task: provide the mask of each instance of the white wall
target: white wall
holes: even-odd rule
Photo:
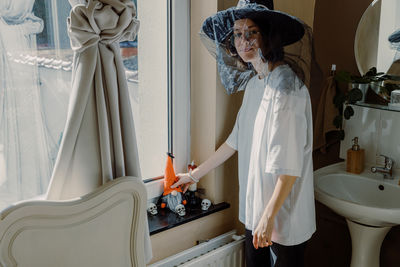
[[[360,147],[365,149],[365,164],[366,170],[372,166],[383,165],[384,163],[384,159],[381,154],[388,156],[394,160],[394,175],[400,174],[400,140],[399,136],[400,130],[400,112],[396,111],[384,110],[366,107],[354,106],[352,106],[356,114],[348,120],[344,120],[345,139],[341,142],[340,149],[340,158],[346,159],[347,150],[351,147],[353,138],[357,136],[359,140]]]

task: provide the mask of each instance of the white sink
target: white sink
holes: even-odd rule
[[[400,187],[397,183],[398,179],[391,181],[383,179],[381,174],[374,174],[370,172],[368,167],[361,175],[350,174],[344,171],[345,167],[344,163],[339,163],[318,170],[314,172],[315,190],[315,196],[317,200],[329,207],[337,213],[353,221],[372,226],[392,226],[400,224]]]
[[[348,173],[345,170],[345,163],[342,162],[322,168],[314,172],[314,185],[315,197],[317,200],[330,208],[338,214],[346,218],[349,228],[352,240],[352,256],[351,267],[375,267],[379,266],[379,257],[381,244],[385,236],[392,226],[400,224],[400,188],[397,177],[393,180],[384,180],[382,174],[374,174],[370,172],[370,166],[366,166],[365,171],[359,175]]]

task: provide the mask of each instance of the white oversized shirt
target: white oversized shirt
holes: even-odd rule
[[[275,218],[274,229],[272,235],[272,241],[284,245],[296,245],[308,240],[316,229],[313,184],[312,149],[312,118],[310,98],[307,89],[290,68],[287,64],[276,67],[265,79],[260,79],[256,76],[251,79],[246,88],[242,105],[237,116],[236,123],[226,143],[239,152],[239,219],[247,229],[254,231],[272,195],[279,176],[283,174],[298,177],[289,194]]]

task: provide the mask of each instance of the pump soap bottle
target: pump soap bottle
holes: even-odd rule
[[[363,171],[364,167],[364,149],[360,149],[360,147],[358,143],[358,137],[354,137],[354,139],[352,139],[353,143],[352,148],[348,149],[347,154],[346,171],[352,173],[359,174]]]

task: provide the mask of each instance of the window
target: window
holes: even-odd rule
[[[71,8],[68,1],[44,0],[31,0],[33,7],[14,0],[6,0],[0,4],[0,14],[5,14],[0,21],[0,80],[2,93],[0,97],[2,109],[0,113],[0,210],[15,201],[36,197],[46,191],[57,155],[64,128],[68,105],[73,53],[70,48],[66,22]],[[163,1],[132,0],[137,4],[138,18],[140,22],[140,28],[136,41],[122,42],[120,46],[125,66],[135,125],[142,175],[144,179],[162,175],[164,168],[166,151],[173,151],[176,156],[175,163],[178,171],[183,171],[189,159],[189,74],[189,0],[180,1],[179,5],[173,0]]]
[[[36,1],[23,1],[5,0],[0,3],[0,79],[1,89],[0,104],[2,108],[0,112],[0,208],[4,208],[13,202],[23,199],[32,198],[45,192],[57,154],[61,136],[64,126],[70,88],[69,84],[72,54],[65,38],[67,30],[62,23],[70,10],[68,4],[48,0]]]
[[[163,173],[165,165],[165,156],[167,151],[172,151],[175,156],[175,167],[178,172],[185,171],[190,158],[190,140],[189,136],[190,126],[190,59],[190,1],[162,0],[152,1],[138,0],[138,17],[141,24],[138,39],[139,88],[142,111],[139,119],[134,119],[140,123],[140,127],[145,124],[147,129],[138,131],[142,136],[138,138],[139,147],[139,153],[144,178],[157,176]],[[153,198],[161,194],[162,187],[160,183],[154,183],[148,186],[148,197]],[[158,150],[145,150],[153,145]],[[153,118],[154,110],[157,110],[158,118]],[[168,132],[160,132],[160,129],[168,129]]]

